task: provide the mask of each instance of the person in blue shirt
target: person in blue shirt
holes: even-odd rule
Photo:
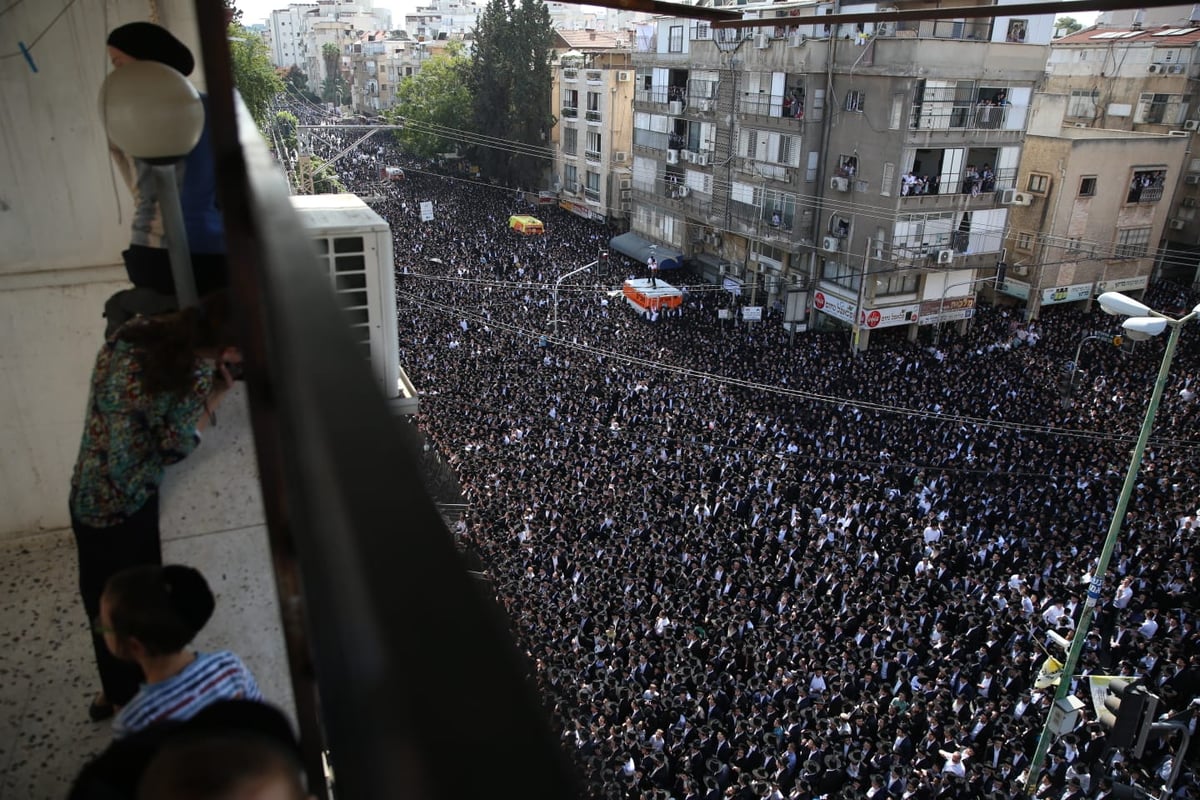
[[[135,696],[118,711],[112,725],[117,739],[159,723],[190,719],[207,706],[222,700],[262,700],[262,695],[251,672],[235,654],[225,651],[201,654],[187,647],[211,617],[216,602],[203,575],[196,569],[180,565],[144,565],[123,570],[108,580],[102,598],[96,628],[115,657],[138,663],[147,680]]]

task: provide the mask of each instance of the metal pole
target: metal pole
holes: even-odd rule
[[[934,346],[940,345],[940,334],[942,326],[942,315],[944,311],[944,302],[949,289],[959,286],[967,286],[982,282],[995,280],[995,276],[987,276],[985,277],[972,279],[964,282],[958,282],[944,286],[940,299],[939,304],[938,316],[936,321],[934,335]]]
[[[553,293],[553,307],[552,330],[553,334],[557,337],[558,329],[558,311],[559,287],[564,280],[599,264],[597,260],[576,269],[561,276],[556,280]]]
[[[1091,584],[1063,666],[1053,703],[1063,699],[1069,694],[1073,675],[1083,648],[1110,559],[1122,527],[1123,518],[1135,487],[1141,463],[1165,387],[1170,367],[1182,327],[1197,314],[1193,312],[1178,320],[1166,319],[1171,331],[1163,358],[1120,494]],[[1043,762],[1053,736],[1050,723],[1053,714],[1049,712],[1029,767],[1025,788],[1027,796],[1034,797]]]
[[[861,331],[864,299],[866,286],[869,273],[869,264],[872,241],[871,237],[867,237],[864,258],[863,267],[852,326],[851,349],[852,354],[857,353]]]
[[[176,177],[175,163],[165,164],[155,164],[152,169],[163,225],[177,301],[180,308],[199,307],[199,300],[192,266]]]

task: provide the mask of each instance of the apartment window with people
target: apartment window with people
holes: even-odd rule
[[[1151,228],[1134,228],[1118,230],[1116,240],[1115,257],[1121,259],[1131,259],[1143,257],[1147,254],[1150,238]]]
[[[1162,197],[1165,184],[1165,170],[1159,169],[1138,169],[1133,172],[1127,195],[1126,203],[1154,203],[1159,201]]]

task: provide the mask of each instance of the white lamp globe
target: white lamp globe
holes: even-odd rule
[[[100,95],[100,110],[110,140],[128,155],[148,161],[167,162],[181,158],[191,151],[200,139],[204,124],[204,109],[197,90],[185,77],[173,68],[155,61],[133,61],[119,67],[109,74],[102,85]]]

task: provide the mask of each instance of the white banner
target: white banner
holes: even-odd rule
[[[813,305],[814,309],[847,323],[853,323],[855,315],[855,309],[852,303],[836,296],[818,290],[814,295]]]
[[[434,221],[434,210],[432,201],[422,201],[420,204],[420,218],[422,222]]]
[[[1093,284],[1087,283],[1041,290],[1041,302],[1042,306],[1090,299]]]
[[[763,306],[747,306],[742,308],[742,319],[746,321],[761,321]]]
[[[860,313],[860,325],[870,329],[882,328],[916,323],[918,319],[918,305],[913,305],[895,307],[888,307],[876,309],[863,309]]]

